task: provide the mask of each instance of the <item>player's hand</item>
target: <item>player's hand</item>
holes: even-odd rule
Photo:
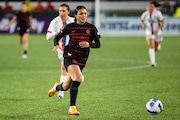
[[[146,27],[146,25],[144,24],[142,24],[142,28],[145,29]]]
[[[53,48],[53,52],[56,53],[58,49],[62,50],[63,49],[59,46],[61,45],[57,45]]]
[[[32,27],[30,28],[31,32],[35,32],[35,29]]]
[[[79,41],[79,46],[82,48],[86,48],[90,47],[90,46],[89,42],[85,41],[81,41],[80,43]]]

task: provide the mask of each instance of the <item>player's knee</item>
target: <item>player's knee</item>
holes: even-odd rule
[[[82,82],[84,81],[84,76],[82,75],[78,75],[76,78],[77,81]]]

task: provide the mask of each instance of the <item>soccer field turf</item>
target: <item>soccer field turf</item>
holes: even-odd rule
[[[180,40],[180,36],[165,36],[162,45],[162,50],[156,53],[157,67],[152,68],[149,63],[148,48],[144,36],[133,37],[104,37],[102,36],[100,49],[91,49],[89,60],[83,74],[86,80],[80,86],[77,101],[77,108],[82,113],[78,116],[69,116],[67,113],[69,106],[69,90],[65,92],[65,99],[59,99],[55,96],[49,98],[47,94],[48,90],[53,86],[56,81],[59,81],[60,71],[60,64],[56,54],[52,53],[53,43],[52,41],[46,41],[45,35],[30,35],[29,44],[28,59],[21,59],[22,51],[22,46],[19,45],[18,36],[16,35],[1,35],[0,42],[0,120],[51,120],[180,120]],[[161,100],[164,108],[161,114],[153,116],[148,114],[145,109],[146,102],[152,98],[157,98]]]

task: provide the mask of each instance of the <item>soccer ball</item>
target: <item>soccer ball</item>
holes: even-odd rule
[[[161,101],[155,98],[151,99],[146,103],[146,110],[149,114],[154,115],[156,115],[162,112],[163,108],[163,105]]]

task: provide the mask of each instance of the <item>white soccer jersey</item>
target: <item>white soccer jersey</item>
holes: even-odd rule
[[[146,35],[154,35],[155,30],[156,30],[164,19],[164,18],[161,12],[157,10],[153,10],[155,11],[151,14],[147,11],[144,12],[141,16],[141,20],[143,20],[146,25]],[[158,34],[161,34],[162,32],[162,30],[160,30]]]
[[[68,17],[68,19],[64,22],[62,22],[61,18],[58,16],[56,17],[51,21],[47,31],[46,38],[48,40],[50,40],[54,38],[56,33],[59,33],[61,29],[63,29],[65,25],[70,23],[74,22],[74,18],[72,17]],[[69,42],[69,37],[68,35],[64,37],[59,41],[59,45],[65,47]],[[59,48],[57,51],[58,53],[58,57],[61,62],[63,62],[63,50],[62,52]]]
[[[74,18],[72,17],[68,17],[68,19],[63,23],[60,17],[58,16],[56,17],[51,21],[47,31],[46,38],[48,40],[50,40],[54,38],[55,34],[55,33],[59,33],[62,28],[67,24],[74,22]],[[67,45],[69,40],[69,36],[66,36],[66,40],[65,44]],[[61,45],[62,40],[61,39],[59,44]]]

